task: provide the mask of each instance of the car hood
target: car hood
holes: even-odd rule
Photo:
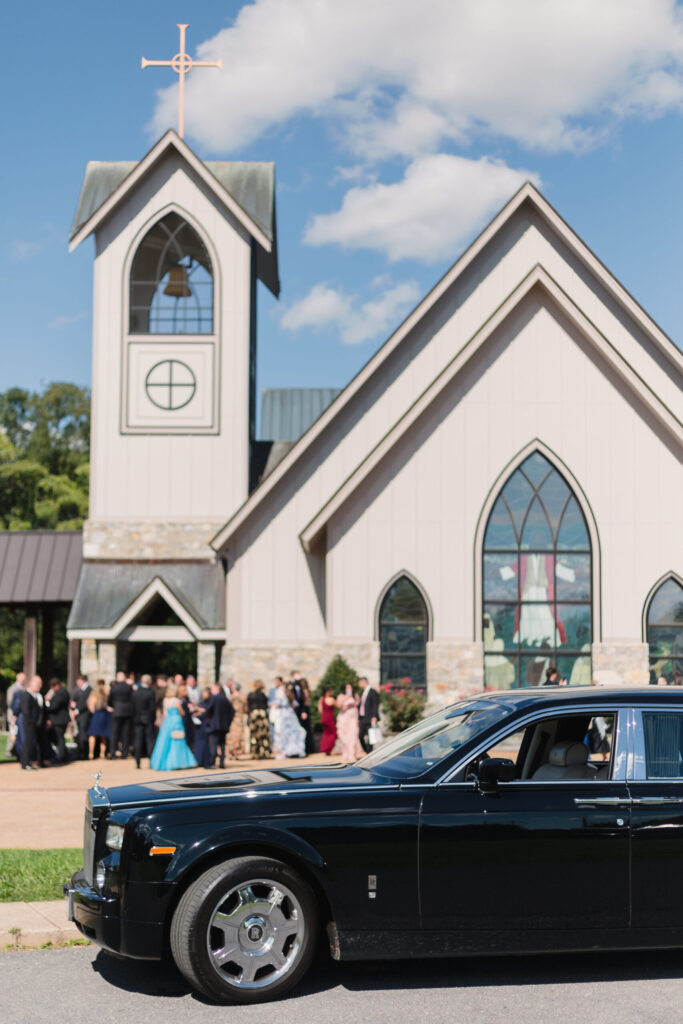
[[[101,783],[98,788],[101,795],[105,793],[110,805],[114,807],[149,805],[163,803],[169,800],[198,800],[233,794],[243,796],[247,793],[274,792],[292,792],[310,789],[355,787],[384,782],[367,771],[353,765],[333,764],[321,766],[219,772],[213,771],[208,774],[195,774],[179,778],[162,778],[145,783],[104,789]]]

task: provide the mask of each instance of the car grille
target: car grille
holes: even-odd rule
[[[86,880],[89,886],[93,886],[94,876],[95,834],[93,827],[93,813],[91,804],[89,798],[86,805],[84,824],[83,856],[84,858],[84,872]]]

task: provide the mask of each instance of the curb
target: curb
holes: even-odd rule
[[[75,924],[67,920],[65,900],[57,901],[41,901],[22,903],[0,903],[0,951],[9,951],[22,948],[39,948],[48,943],[56,945],[83,938]]]

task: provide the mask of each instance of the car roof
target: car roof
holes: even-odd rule
[[[635,687],[623,686],[565,686],[545,686],[520,688],[512,690],[487,692],[473,696],[470,700],[485,700],[508,705],[511,710],[519,710],[537,707],[567,707],[575,703],[584,705],[588,703],[622,705],[650,703],[654,704],[683,702],[683,687],[677,686],[660,687],[656,686]]]

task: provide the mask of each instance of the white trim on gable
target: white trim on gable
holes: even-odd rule
[[[540,288],[581,332],[593,347],[601,354],[629,388],[643,402],[671,436],[683,455],[683,425],[660,399],[635,372],[612,344],[583,313],[550,275],[538,264],[517,286],[493,314],[466,343],[457,354],[333,494],[327,500],[299,535],[304,550],[309,553],[313,550],[331,518],[356,490],[360,487],[423,413],[436,401],[438,397],[470,360],[534,289]]]
[[[308,451],[341,411],[381,367],[411,331],[521,207],[527,201],[608,291],[629,316],[666,357],[674,369],[683,375],[683,355],[672,342],[565,222],[533,185],[526,182],[437,284],[408,316],[393,334],[299,440],[285,457],[210,542],[215,551],[222,550],[258,507],[264,502],[299,459]],[[594,335],[601,333],[546,273],[547,281],[553,284],[547,290],[552,293],[561,293],[577,312],[572,318],[579,324],[584,323],[587,331]],[[623,365],[623,376],[636,381],[656,399],[655,404],[664,409],[663,416],[670,423],[675,419],[656,397],[650,387],[632,370],[621,356],[613,350]],[[499,308],[481,329],[486,330],[503,307]],[[604,344],[613,349],[608,340],[600,335]],[[529,285],[539,284],[540,278]],[[453,362],[460,359],[460,352]]]
[[[81,227],[73,237],[69,245],[69,252],[73,251],[83,240],[99,227],[102,222],[147,173],[150,169],[169,149],[174,148],[204,183],[229,210],[245,229],[269,254],[272,250],[272,243],[264,233],[246,212],[212,174],[174,130],[170,129],[155,145]]]

